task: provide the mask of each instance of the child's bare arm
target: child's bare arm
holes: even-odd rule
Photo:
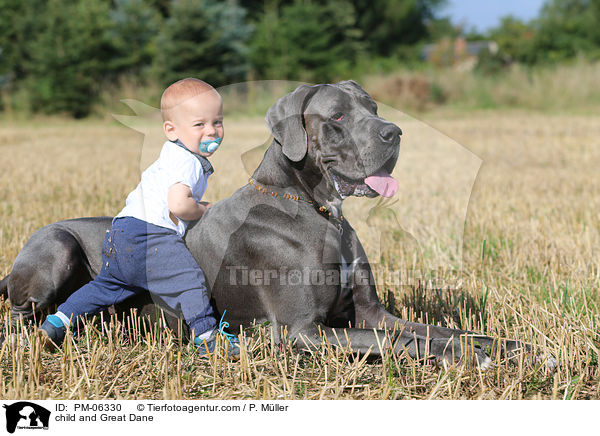
[[[168,207],[172,215],[175,215],[171,219],[175,217],[188,221],[199,219],[210,206],[210,203],[206,202],[197,202],[193,199],[190,187],[181,183],[176,183],[169,188],[168,197]],[[173,221],[177,224],[176,220]]]

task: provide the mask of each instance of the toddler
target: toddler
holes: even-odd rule
[[[39,329],[48,346],[50,341],[59,346],[63,341],[69,324],[79,322],[84,315],[93,315],[140,292],[149,291],[155,302],[168,306],[184,318],[195,336],[194,341],[202,355],[213,353],[219,333],[229,340],[229,355],[239,356],[239,344],[236,337],[219,329],[210,303],[204,274],[185,245],[183,238],[188,222],[199,219],[211,204],[201,201],[213,169],[208,159],[219,146],[224,136],[224,132],[221,97],[213,87],[199,79],[187,78],[170,85],[164,92],[161,99],[161,109],[164,131],[168,139],[163,146],[159,158],[143,172],[138,186],[128,195],[125,206],[113,220],[111,229],[107,231],[103,245],[102,268],[97,277],[74,293],[59,307],[57,313],[48,317]]]

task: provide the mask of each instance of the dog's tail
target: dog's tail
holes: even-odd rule
[[[5,301],[8,297],[8,281],[10,274],[1,280],[0,281],[0,296],[4,297]]]

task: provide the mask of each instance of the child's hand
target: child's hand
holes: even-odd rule
[[[213,205],[211,203],[204,201],[197,202],[202,210],[203,208],[202,215]]]

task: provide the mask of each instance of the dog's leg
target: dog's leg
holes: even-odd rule
[[[420,336],[405,330],[397,331],[392,335],[386,330],[350,328],[332,328],[321,325],[304,328],[291,337],[297,340],[296,347],[304,350],[315,351],[321,344],[321,338],[325,337],[331,345],[344,348],[348,347],[353,353],[368,354],[375,357],[379,357],[388,350],[398,354],[405,352],[413,359],[427,358],[440,363],[444,361],[448,363],[464,363],[465,357],[469,359],[473,358],[480,368],[484,370],[490,368],[491,360],[480,347],[476,346],[467,336],[446,338],[435,338]]]
[[[558,364],[553,356],[543,356],[534,354],[530,345],[520,341],[501,339],[496,339],[469,331],[407,321],[399,318],[385,310],[377,296],[373,274],[368,262],[356,262],[353,277],[352,289],[355,314],[355,326],[367,328],[377,328],[396,329],[403,328],[412,334],[441,340],[468,335],[482,349],[493,357],[499,355],[505,357],[511,362],[516,362],[521,354],[525,352],[529,360],[536,361],[546,360],[546,366],[552,369]],[[366,255],[360,241],[354,235],[352,255],[359,260],[366,259]]]
[[[539,361],[546,357],[534,354],[530,345],[520,341],[493,338],[470,331],[408,321],[397,317],[387,311],[379,301],[374,287],[355,285],[353,289],[353,296],[355,304],[355,321],[357,326],[367,328],[404,329],[412,334],[441,340],[466,336],[470,337],[480,347],[493,357],[499,355],[505,357],[511,362],[517,362],[520,355],[525,352],[530,360]],[[556,360],[551,356],[547,356],[547,366],[553,369],[556,365]],[[369,264],[362,264],[361,268],[367,268],[371,274]]]

